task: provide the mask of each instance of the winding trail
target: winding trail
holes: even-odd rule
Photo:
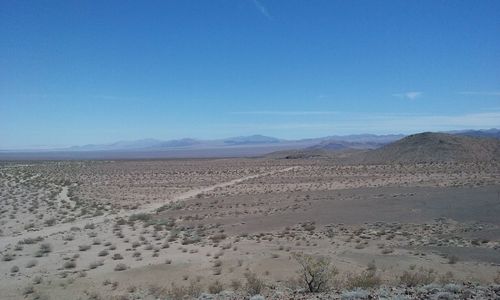
[[[57,224],[53,226],[43,228],[37,231],[28,231],[15,236],[8,236],[0,237],[0,247],[4,247],[10,244],[14,244],[23,239],[28,238],[35,238],[39,236],[47,236],[63,232],[70,231],[72,227],[82,227],[89,223],[93,223],[96,224],[110,222],[112,219],[117,218],[128,217],[135,214],[144,213],[151,213],[155,211],[166,204],[178,201],[183,201],[204,193],[220,188],[231,186],[248,180],[294,170],[299,168],[298,166],[294,166],[274,171],[252,175],[220,183],[206,187],[192,189],[166,200],[165,202],[155,203],[139,209],[120,212],[115,214],[111,214],[77,220],[73,222],[63,223]]]

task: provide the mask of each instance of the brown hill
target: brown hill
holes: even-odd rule
[[[500,160],[500,140],[487,138],[482,138],[454,135],[450,134],[425,132],[408,136],[400,140],[377,149],[357,154],[351,158],[360,163],[392,163],[439,162],[464,161],[485,161]]]

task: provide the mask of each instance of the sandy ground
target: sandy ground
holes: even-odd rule
[[[500,264],[500,168],[494,163],[389,165],[371,166],[338,166],[327,160],[204,159],[198,160],[118,161],[7,163],[0,165],[0,252],[0,281],[1,299],[92,299],[135,295],[138,290],[154,291],[196,283],[205,288],[217,279],[229,289],[231,281],[244,279],[244,274],[250,271],[272,284],[285,284],[295,277],[298,266],[291,253],[299,252],[330,257],[340,271],[340,277],[363,272],[371,262],[376,265],[378,274],[386,284],[396,284],[402,272],[419,268],[434,269],[437,277],[452,274],[454,280],[490,283],[496,279]]]

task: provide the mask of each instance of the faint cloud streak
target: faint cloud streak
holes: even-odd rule
[[[392,96],[400,98],[406,98],[404,99],[414,100],[422,96],[423,93],[422,92],[410,91],[411,92],[397,93],[393,94]]]
[[[256,0],[252,0],[254,4],[261,14],[265,17],[270,20],[273,20],[273,17],[272,17],[267,9],[260,1]]]

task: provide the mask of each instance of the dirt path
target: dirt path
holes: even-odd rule
[[[119,217],[128,217],[134,214],[143,213],[150,213],[154,212],[159,208],[166,204],[173,202],[186,200],[203,193],[237,184],[247,180],[289,171],[300,167],[295,166],[288,168],[244,177],[221,183],[206,187],[193,189],[169,199],[165,202],[155,203],[143,208],[135,210],[131,210],[115,214],[111,214],[78,220],[73,222],[57,224],[53,226],[40,229],[42,230],[25,232],[16,236],[12,236],[0,237],[0,247],[2,248],[9,244],[14,244],[23,239],[28,238],[35,238],[39,236],[47,236],[68,231],[73,227],[82,227],[89,223],[93,223],[95,224],[109,222],[113,219]]]
[[[70,199],[68,194],[69,190],[69,187],[67,186],[63,186],[61,191],[56,197],[56,199],[58,207],[60,207],[64,204],[62,203],[69,203],[70,207],[73,208],[75,207],[76,203]]]

